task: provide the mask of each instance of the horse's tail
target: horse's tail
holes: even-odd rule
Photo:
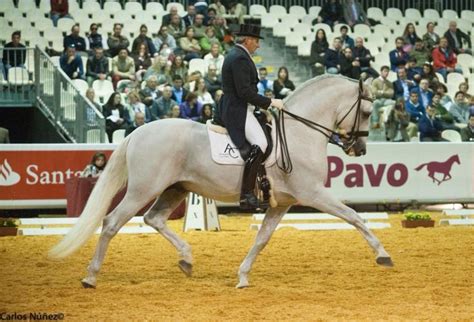
[[[428,165],[428,163],[423,163],[425,164],[422,164],[415,168],[416,171],[418,171],[422,169],[423,167]]]
[[[85,244],[95,232],[100,225],[110,206],[112,199],[120,189],[124,187],[127,182],[128,176],[126,165],[126,153],[129,141],[127,137],[118,147],[114,152],[111,157],[93,190],[82,213],[77,222],[63,239],[49,251],[49,257],[53,259],[59,259],[64,258],[72,254]]]

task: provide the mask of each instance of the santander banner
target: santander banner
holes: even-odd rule
[[[416,201],[421,202],[439,202],[474,201],[474,143],[370,143],[368,147],[368,155],[361,157],[349,157],[336,147],[330,146],[328,152],[328,177],[326,185],[338,198],[348,203],[387,203]],[[12,144],[0,146],[0,208],[57,207],[66,207],[65,181],[73,176],[78,176],[91,159],[95,152],[100,151],[110,155],[116,145],[104,144],[100,145],[84,144]]]

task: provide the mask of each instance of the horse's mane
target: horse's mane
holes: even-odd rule
[[[293,93],[287,98],[285,103],[287,103],[294,97],[298,97],[299,93],[303,91],[307,88],[311,86],[315,83],[331,78],[335,78],[339,79],[348,80],[355,83],[358,83],[358,80],[341,75],[337,74],[323,74],[318,76],[317,76],[306,81],[301,85],[297,87]]]

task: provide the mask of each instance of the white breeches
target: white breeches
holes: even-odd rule
[[[265,134],[261,126],[256,118],[253,113],[255,108],[252,106],[248,106],[245,127],[245,136],[248,142],[252,145],[258,145],[261,149],[264,154],[266,150],[268,145]]]

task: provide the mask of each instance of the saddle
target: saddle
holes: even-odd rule
[[[211,151],[213,160],[218,163],[223,164],[235,164],[244,165],[244,161],[241,156],[237,148],[233,144],[228,134],[227,130],[218,117],[206,122],[211,143]],[[254,115],[258,121],[265,135],[267,142],[267,148],[263,156],[263,160],[258,170],[256,182],[257,195],[261,201],[261,205],[268,205],[270,197],[270,191],[271,187],[269,179],[267,178],[265,166],[267,165],[273,164],[273,159],[268,157],[272,155],[273,148],[272,127],[271,117],[269,118],[266,113],[258,108],[255,108]],[[222,134],[226,134],[224,139]]]

